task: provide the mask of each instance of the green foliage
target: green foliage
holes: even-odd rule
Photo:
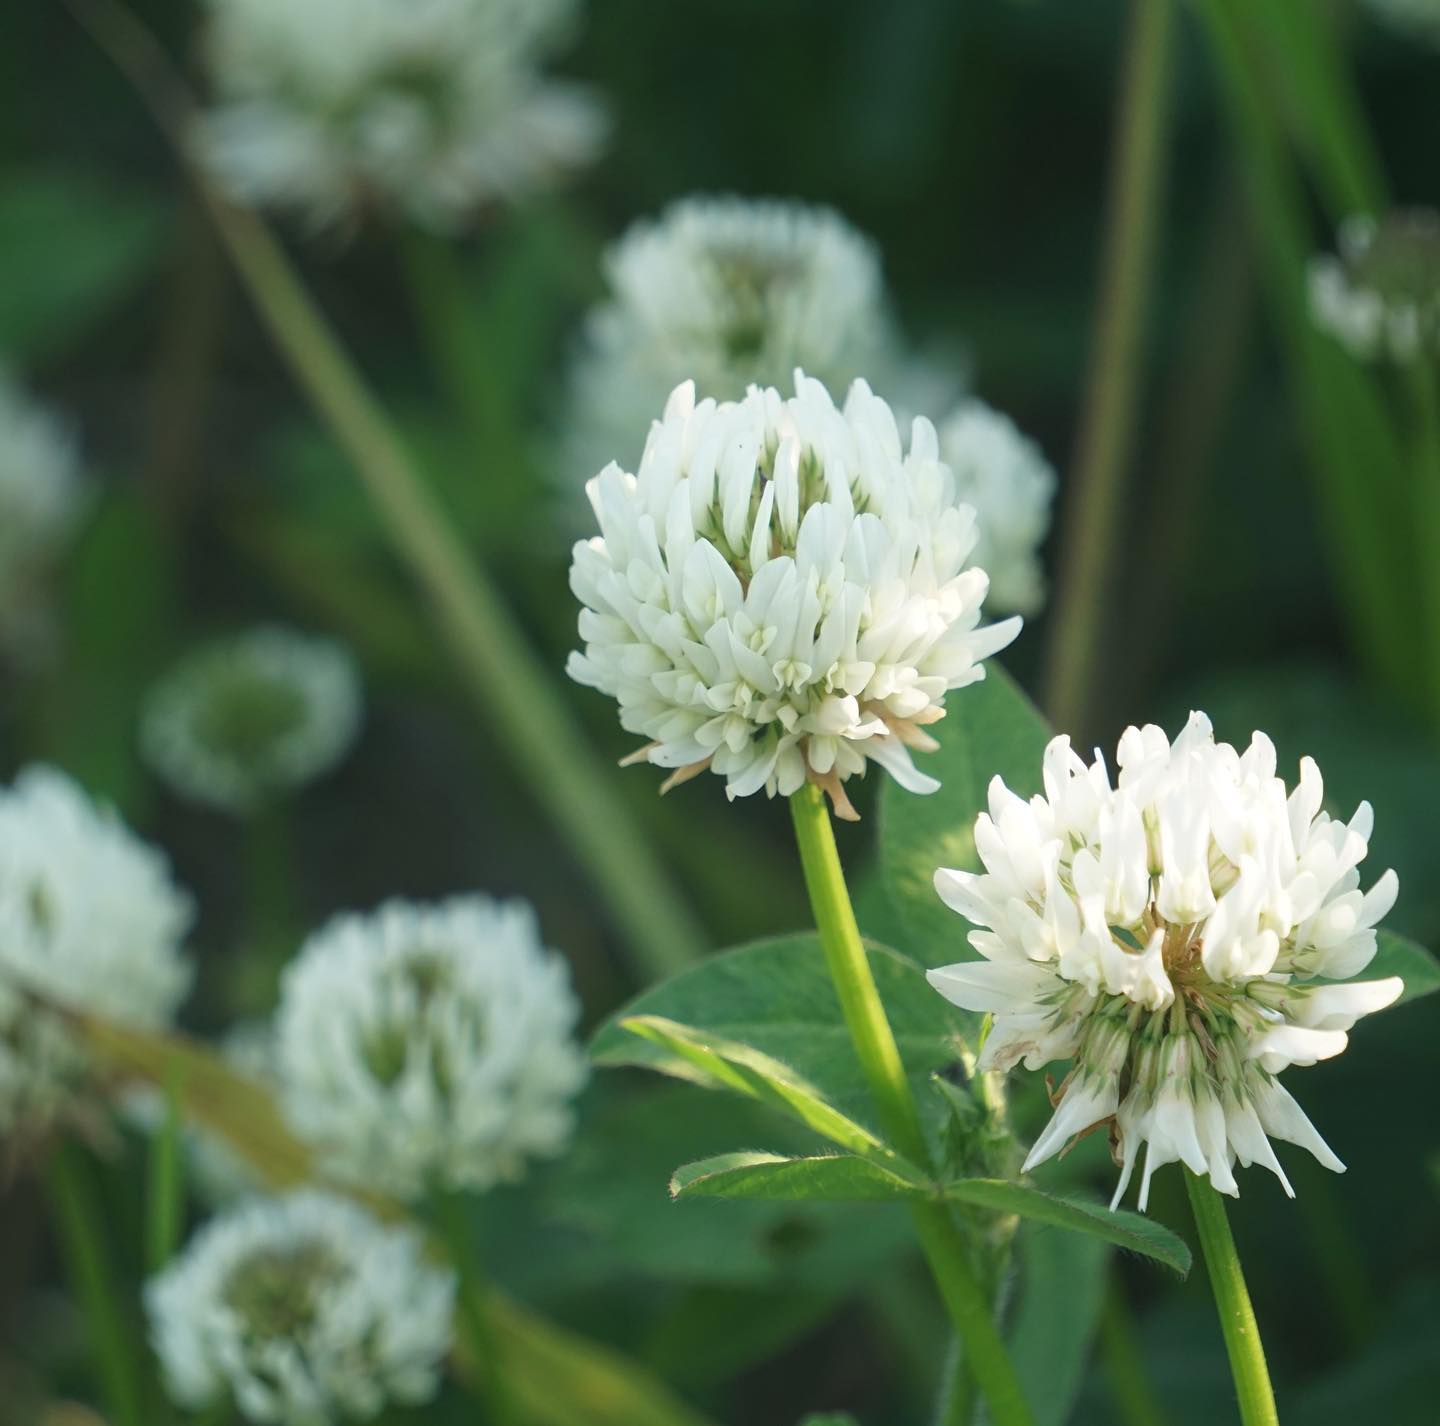
[[[638,1368],[602,1346],[535,1315],[492,1288],[485,1293],[485,1308],[497,1351],[503,1354],[502,1370],[527,1418],[542,1426],[573,1426],[577,1419],[598,1426],[713,1426]],[[163,1088],[171,1086],[191,1121],[217,1135],[273,1188],[282,1189],[310,1181],[315,1174],[309,1152],[289,1131],[266,1089],[234,1071],[218,1054],[179,1035],[123,1028],[87,1016],[75,1022],[93,1054],[114,1072]],[[371,1195],[358,1195],[372,1210],[386,1217],[401,1216],[399,1207]],[[471,1376],[477,1368],[462,1349],[457,1349],[456,1371]]]
[[[676,1170],[670,1181],[670,1192],[676,1200],[692,1196],[749,1199],[847,1201],[921,1200],[934,1195],[925,1183],[867,1158],[841,1154],[792,1158],[763,1152],[735,1152],[688,1164]]]
[[[719,1156],[680,1168],[670,1181],[673,1196],[757,1197],[767,1199],[828,1199],[862,1201],[895,1198],[912,1201],[935,1198],[1004,1215],[1013,1215],[1039,1225],[1064,1228],[1151,1258],[1183,1275],[1190,1269],[1191,1254],[1182,1239],[1152,1219],[1124,1210],[1115,1211],[1082,1198],[1052,1194],[1026,1184],[1000,1179],[970,1178],[929,1185],[864,1159],[845,1155],[796,1158],[747,1151]]]
[[[165,207],[142,192],[82,173],[11,171],[0,176],[0,269],[6,276],[0,287],[0,354],[25,364],[43,362],[91,332],[150,271],[160,255]]]
[[[1087,1234],[1051,1232],[1038,1223],[1026,1223],[1018,1235],[1019,1297],[1008,1335],[1010,1349],[1038,1426],[1061,1426],[1067,1421],[1085,1375],[1102,1305],[1111,1257],[1103,1241]]]
[[[1362,975],[1362,979],[1377,979],[1397,975],[1404,980],[1404,990],[1398,1003],[1402,1004],[1428,995],[1440,988],[1440,963],[1432,952],[1417,943],[1396,934],[1382,930],[1378,934],[1376,955]]]
[[[779,1061],[843,1114],[868,1128],[872,1113],[868,1089],[860,1072],[817,937],[807,934],[762,941],[708,957],[705,961],[641,993],[599,1029],[592,1043],[592,1058],[602,1066],[637,1065],[696,1081],[702,1073],[676,1052],[624,1032],[619,1022],[638,1016],[658,1016],[736,1041]],[[912,1084],[938,1115],[943,1108],[924,1089],[928,1077],[955,1062],[959,1042],[976,1044],[979,1019],[955,1009],[934,992],[915,963],[888,948],[869,946],[869,960]]]
[[[903,925],[912,933],[907,948],[927,965],[939,965],[969,958],[968,926],[941,902],[933,887],[934,872],[940,867],[980,870],[972,836],[976,816],[986,808],[988,784],[998,775],[1019,796],[1030,796],[1041,789],[1043,751],[1051,735],[1044,718],[1004,669],[991,662],[984,680],[948,700],[946,717],[931,731],[940,743],[939,751],[924,757],[924,770],[942,782],[940,792],[919,798],[888,782],[881,791],[881,866],[886,886]]]
[[[714,1088],[724,1088],[764,1102],[792,1116],[817,1133],[856,1154],[915,1182],[918,1171],[883,1144],[875,1135],[828,1104],[819,1091],[789,1070],[785,1065],[750,1046],[656,1016],[628,1016],[619,1021],[619,1026],[677,1057],[658,1068],[687,1078],[698,1071],[697,1083]]]
[[[694,1194],[672,1203],[666,1187],[677,1162],[707,1159],[738,1144],[763,1143],[776,1152],[803,1154],[814,1151],[814,1134],[751,1099],[710,1093],[686,1083],[645,1083],[643,1094],[607,1075],[587,1095],[586,1120],[571,1154],[539,1183],[516,1195],[528,1210],[518,1224],[498,1223],[486,1256],[517,1286],[540,1292],[546,1284],[530,1285],[508,1246],[531,1230],[553,1237],[564,1233],[563,1280],[549,1285],[564,1297],[582,1283],[600,1288],[637,1273],[652,1283],[697,1285],[727,1291],[791,1289],[834,1301],[839,1293],[858,1291],[912,1248],[904,1212],[875,1205],[775,1199],[708,1199]]]

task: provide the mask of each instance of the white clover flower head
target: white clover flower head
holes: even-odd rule
[[[940,456],[953,473],[959,497],[976,509],[978,539],[971,559],[990,574],[989,603],[993,608],[1029,615],[1037,613],[1044,601],[1045,583],[1038,550],[1048,531],[1056,484],[1055,472],[1036,442],[1023,435],[1009,418],[978,399],[968,399],[937,426]]]
[[[324,1192],[304,1191],[279,1199],[255,1199],[224,1212],[200,1230],[179,1259],[146,1285],[145,1299],[153,1340],[171,1397],[184,1408],[201,1410],[231,1399],[245,1420],[287,1426],[327,1426],[339,1419],[370,1420],[388,1404],[419,1405],[434,1397],[450,1342],[456,1285],[453,1273],[426,1264],[421,1236],[412,1228],[383,1224],[355,1203]]]
[[[1440,4],[1435,0],[1366,0],[1367,7],[1377,20],[1394,28],[1399,34],[1416,37],[1440,49]]]
[[[277,1020],[277,1070],[283,1108],[295,1132],[314,1148],[333,1178],[410,1199],[435,1189],[480,1189],[521,1176],[528,1160],[560,1154],[574,1129],[571,1102],[586,1078],[586,1062],[572,1036],[579,1010],[564,960],[543,948],[533,910],[524,903],[470,895],[431,904],[391,901],[370,915],[340,915],[310,938],[284,976]]]
[[[738,401],[752,384],[782,386],[798,367],[838,392],[863,375],[890,392],[903,362],[875,245],[830,208],[783,200],[697,195],[672,204],[656,219],[637,222],[605,255],[608,298],[589,315],[573,366],[568,469],[589,475],[612,457],[628,464],[638,458],[648,424],[677,384],[693,379],[699,397]]]
[[[180,795],[239,816],[309,782],[334,766],[354,743],[362,713],[359,675],[349,654],[338,644],[275,626],[264,626],[207,645],[187,657],[156,686],[146,703],[141,726],[142,747],[153,769]]]
[[[54,768],[36,766],[23,771],[13,785],[0,791],[0,1133],[44,1125],[80,1106],[92,1064],[80,1041],[38,1000],[142,1029],[166,1025],[188,987],[191,973],[180,946],[193,918],[190,899],[174,885],[163,856],[134,837],[109,810],[95,806],[72,780]]]
[[[673,770],[665,788],[707,769],[725,778],[728,796],[792,794],[808,779],[825,788],[841,816],[855,816],[841,784],[874,760],[910,791],[929,792],[939,785],[912,765],[910,749],[935,747],[924,727],[943,717],[945,693],[983,678],[983,660],[1016,637],[1020,619],[979,626],[988,576],[968,562],[975,539],[974,511],[960,501],[929,421],[917,419],[906,451],[889,406],[858,380],[841,409],[820,383],[797,372],[795,397],[755,387],[739,402],[696,401],[693,383],[678,386],[650,435],[636,475],[611,464],[587,487],[601,536],[575,546],[571,575],[585,648],[569,657],[570,676],[618,699],[622,726],[650,741],[631,758]]]
[[[394,211],[423,226],[442,231],[456,229],[491,201],[507,201],[542,187],[595,157],[604,136],[603,110],[585,89],[544,78],[540,66],[563,39],[579,6],[572,0],[254,0],[209,0],[213,18],[209,49],[216,104],[200,121],[194,136],[201,159],[239,202],[298,210],[316,227],[354,223],[372,211]]]
[[[1377,221],[1367,217],[1351,217],[1340,227],[1338,255],[1315,257],[1308,272],[1311,319],[1361,360],[1387,359],[1402,365],[1440,351],[1440,215],[1433,210],[1398,210]]]
[[[1362,893],[1360,871],[1374,818],[1367,803],[1346,824],[1321,811],[1322,779],[1314,761],[1302,759],[1297,788],[1287,793],[1271,741],[1258,731],[1244,754],[1215,739],[1206,717],[1196,712],[1173,744],[1159,727],[1129,728],[1121,738],[1114,784],[1101,756],[1087,766],[1062,735],[1049,743],[1044,760],[1044,794],[1025,802],[996,778],[974,834],[985,872],[937,871],[936,888],[945,902],[977,927],[968,939],[982,959],[929,971],[929,980],[948,1000],[996,1017],[979,1061],[983,1070],[1072,1059],[1052,1120],[1029,1152],[1027,1172],[1091,1129],[1108,1124],[1120,1176],[1112,1205],[1119,1202],[1146,1145],[1139,1204],[1144,1210],[1154,1170],[1177,1159],[1226,1194],[1238,1195],[1233,1165],[1263,1164],[1294,1195],[1267,1136],[1298,1144],[1336,1172],[1344,1168],[1278,1079],[1281,1070],[1339,1055],[1356,1020],[1395,1001],[1404,987],[1398,978],[1337,984],[1363,971],[1376,952],[1376,927],[1398,892],[1393,870]]]
[[[85,503],[76,440],[63,423],[47,410],[34,404],[0,369],[0,643],[23,657],[43,648],[49,637],[48,617],[36,587],[76,527]]]

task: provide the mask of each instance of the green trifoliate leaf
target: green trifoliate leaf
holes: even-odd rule
[[[768,940],[722,952],[642,993],[598,1031],[591,1045],[592,1058],[602,1066],[636,1065],[695,1079],[674,1054],[623,1031],[618,1022],[632,1016],[658,1016],[737,1041],[781,1061],[843,1113],[865,1126],[872,1123],[872,1099],[854,1052],[817,936],[806,934]],[[962,1042],[977,1046],[979,1017],[957,1010],[936,994],[914,962],[892,950],[872,945],[867,948],[870,964],[918,1100],[938,1116],[944,1107],[926,1086],[930,1075],[955,1063]]]
[[[658,1045],[670,1057],[655,1066],[663,1071],[765,1102],[804,1123],[807,1127],[858,1156],[892,1167],[903,1177],[920,1178],[919,1170],[908,1165],[875,1135],[827,1102],[820,1092],[784,1064],[749,1045],[656,1016],[630,1016],[619,1022],[620,1028]]]
[[[1031,1221],[1087,1234],[1132,1252],[1147,1256],[1183,1275],[1188,1272],[1192,1257],[1186,1244],[1177,1235],[1152,1219],[1127,1211],[1111,1211],[1103,1205],[1078,1198],[1057,1196],[1027,1185],[1000,1179],[959,1179],[943,1184],[942,1194],[948,1201],[1014,1214]]]

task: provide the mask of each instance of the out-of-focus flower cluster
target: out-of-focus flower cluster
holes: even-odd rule
[[[239,201],[298,210],[316,226],[356,222],[371,210],[392,211],[431,229],[454,229],[489,202],[514,199],[592,159],[604,135],[603,113],[588,91],[543,77],[540,66],[564,37],[577,12],[572,0],[250,0],[211,0],[210,60],[216,99],[194,135],[201,157]]]
[[[152,691],[142,721],[142,747],[155,770],[181,795],[239,816],[309,781],[335,764],[352,744],[362,715],[359,677],[349,654],[338,644],[267,625],[204,647],[187,657]]]
[[[1339,230],[1339,255],[1314,258],[1309,273],[1310,305],[1314,321],[1362,360],[1386,359],[1402,364],[1440,352],[1440,214],[1427,210],[1401,210],[1378,221],[1361,216],[1346,221]]]
[[[33,1131],[79,1107],[93,1066],[79,1038],[50,1007],[92,1012],[124,1025],[152,1028],[167,1024],[190,983],[191,969],[180,948],[192,918],[191,900],[173,884],[164,857],[135,838],[108,810],[96,807],[70,779],[52,768],[36,767],[23,772],[11,787],[0,790],[0,1133]]]
[[[338,1418],[370,1420],[389,1403],[418,1404],[434,1396],[450,1341],[456,1286],[454,1273],[427,1265],[418,1231],[380,1223],[358,1205],[326,1193],[307,1191],[276,1200],[255,1200],[224,1213],[201,1229],[182,1257],[148,1285],[146,1300],[154,1341],[173,1400],[196,1411],[232,1401],[246,1420],[289,1426],[321,1426]]]

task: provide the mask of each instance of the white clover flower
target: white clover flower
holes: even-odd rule
[[[1367,7],[1377,19],[1403,34],[1415,36],[1440,48],[1440,0],[1366,0]]]
[[[171,1397],[183,1407],[200,1411],[231,1398],[245,1420],[289,1426],[328,1426],[340,1418],[370,1419],[390,1403],[420,1405],[435,1395],[450,1342],[456,1285],[453,1273],[426,1264],[420,1235],[412,1228],[383,1224],[353,1202],[315,1190],[277,1199],[257,1199],[230,1210],[201,1228],[180,1258],[146,1286],[145,1300],[154,1343]]]
[[[939,784],[913,767],[908,749],[935,746],[923,727],[943,717],[945,693],[983,678],[982,660],[1011,642],[1021,621],[978,627],[988,576],[967,563],[975,540],[974,511],[958,501],[953,475],[939,459],[934,427],[917,418],[907,453],[888,405],[857,380],[841,410],[819,382],[797,373],[795,398],[755,387],[741,402],[696,401],[692,383],[677,388],[652,432],[635,476],[611,464],[587,488],[602,534],[575,547],[571,575],[585,650],[570,656],[569,675],[618,699],[623,727],[650,740],[633,758],[674,770],[666,788],[708,768],[726,779],[728,796],[793,794],[808,778],[827,789],[840,815],[854,816],[841,784],[873,759],[910,791],[932,792]]]
[[[586,1077],[586,1062],[572,1037],[579,1010],[564,960],[543,948],[530,906],[472,895],[426,905],[393,900],[369,915],[340,915],[310,938],[284,976],[277,1022],[277,1068],[283,1108],[297,1134],[316,1150],[325,1169],[337,1179],[411,1199],[433,1188],[473,1189],[520,1177],[527,1160],[562,1152],[574,1127],[571,1101]]]
[[[649,424],[677,384],[693,379],[699,397],[738,401],[752,384],[780,386],[799,367],[837,392],[863,375],[891,398],[916,383],[923,368],[903,357],[875,246],[833,210],[792,201],[723,197],[691,197],[671,205],[657,219],[638,222],[605,254],[608,299],[589,315],[572,369],[566,464],[571,474],[587,478],[612,458],[629,465],[638,459]]]
[[[586,90],[543,78],[539,66],[562,38],[578,7],[573,0],[211,0],[210,59],[217,101],[194,135],[202,160],[239,201],[301,210],[316,227],[357,220],[373,209],[394,210],[430,229],[453,230],[487,202],[514,199],[593,159],[605,130],[602,111]]]
[[[130,1026],[152,1028],[167,1024],[190,982],[190,970],[180,946],[192,920],[191,901],[173,884],[164,857],[134,837],[107,809],[97,808],[67,776],[50,767],[31,767],[0,793],[0,1133],[43,1124],[76,1106],[91,1066],[83,1046],[55,1015],[36,1005],[30,996]]]
[[[278,627],[266,626],[213,643],[188,656],[155,687],[147,702],[141,724],[142,748],[155,771],[183,796],[239,815],[314,779],[338,762],[355,740],[361,716],[360,678],[349,654],[338,644]]]
[[[978,928],[968,939],[984,959],[928,972],[934,987],[957,1005],[996,1016],[979,1061],[982,1069],[1072,1060],[1054,1116],[1025,1161],[1026,1171],[1062,1150],[1069,1140],[1108,1122],[1120,1175],[1112,1207],[1125,1192],[1143,1144],[1148,1146],[1140,1193],[1143,1211],[1154,1170],[1177,1159],[1226,1194],[1239,1194],[1232,1165],[1262,1164],[1294,1195],[1266,1135],[1301,1145],[1332,1170],[1344,1168],[1276,1077],[1281,1070],[1338,1055],[1355,1020],[1395,1001],[1403,988],[1399,978],[1335,985],[1365,970],[1377,949],[1374,927],[1394,903],[1398,879],[1388,870],[1362,895],[1359,870],[1374,819],[1366,803],[1346,825],[1321,811],[1322,779],[1313,760],[1301,760],[1299,785],[1288,796],[1271,741],[1258,731],[1244,754],[1214,739],[1208,719],[1196,712],[1173,745],[1158,727],[1128,728],[1118,745],[1119,780],[1113,785],[1101,756],[1087,766],[1062,735],[1051,741],[1044,758],[1045,794],[1024,802],[996,778],[974,832],[984,874],[939,870],[935,884],[943,900]]]
[[[1388,359],[1403,364],[1440,350],[1440,213],[1419,209],[1394,211],[1379,222],[1365,217],[1349,218],[1339,229],[1339,255],[1313,258],[1308,276],[1311,319],[1362,360]]]
[[[988,601],[994,608],[1030,615],[1038,612],[1044,600],[1045,583],[1038,550],[1048,530],[1056,484],[1055,472],[1036,443],[1022,434],[1010,419],[976,398],[963,403],[937,427],[940,457],[954,474],[958,496],[976,510],[978,538],[971,560],[986,570],[990,578]]]
[[[29,401],[21,390],[0,371],[0,642],[22,657],[44,647],[49,637],[49,617],[36,586],[76,526],[85,502],[74,436],[53,414]]]

